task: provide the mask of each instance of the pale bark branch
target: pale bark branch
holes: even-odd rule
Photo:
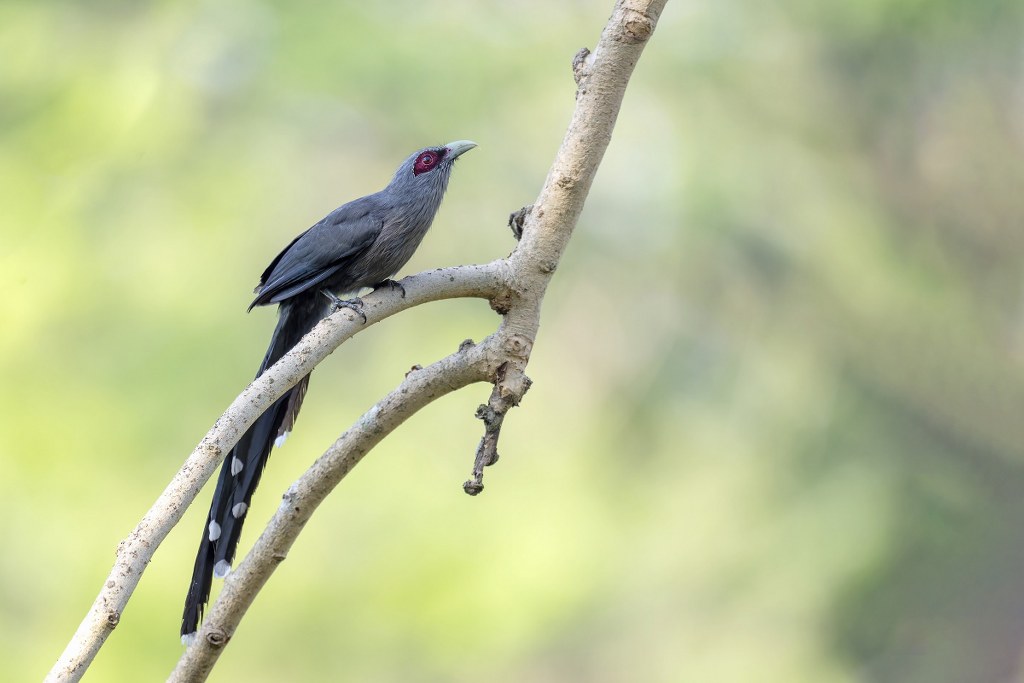
[[[372,407],[327,450],[286,492],[279,508],[242,562],[229,574],[217,599],[209,610],[193,644],[186,649],[169,681],[180,682],[202,681],[206,678],[249,607],[274,570],[285,559],[290,548],[316,508],[368,451],[418,410],[433,401],[470,383],[492,380],[499,364],[501,352],[495,349],[494,336],[477,345],[464,345],[455,353],[425,368],[411,371],[398,387]]]
[[[346,340],[369,326],[401,311],[430,301],[464,297],[493,298],[507,289],[508,268],[502,260],[488,264],[440,269],[402,279],[406,295],[388,287],[364,298],[365,325],[360,316],[347,309],[336,312],[321,322],[275,365],[245,388],[208,432],[139,523],[118,546],[114,565],[93,604],[62,654],[47,676],[46,681],[78,681],[119,621],[121,614],[157,548],[184,513],[197,494],[241,436],[268,407]]]
[[[393,290],[378,291],[364,299],[368,325],[410,307],[438,299],[462,297],[485,297],[503,317],[497,331],[478,345],[465,345],[455,354],[409,374],[402,384],[365,414],[288,490],[281,506],[248,555],[234,570],[207,616],[194,644],[186,650],[170,680],[195,681],[206,678],[254,597],[284,557],[314,509],[366,452],[425,404],[473,382],[490,381],[496,386],[484,413],[485,431],[467,493],[482,490],[482,468],[496,460],[498,431],[508,410],[519,403],[530,383],[525,373],[539,325],[542,299],[578,219],[594,177],[609,141],[629,78],[667,0],[618,0],[594,52],[579,52],[571,65],[577,88],[576,105],[569,128],[533,209],[518,215],[521,240],[510,258],[484,265],[444,269],[403,279],[406,297]],[[243,391],[201,442],[148,513],[118,549],[115,565],[90,611],[46,680],[50,681],[78,680],[112,631],[151,556],[229,450],[258,416],[345,340],[365,328],[357,314],[344,310],[327,317],[281,360]]]
[[[277,513],[246,559],[229,577],[198,634],[196,642],[186,650],[169,680],[185,682],[205,680],[249,605],[296,538],[315,507],[376,442],[416,410],[447,391],[437,391],[434,382],[447,382],[448,391],[487,377],[495,386],[489,403],[477,412],[485,421],[485,432],[475,459],[472,477],[464,486],[472,496],[483,490],[483,468],[497,461],[497,440],[506,411],[518,404],[531,383],[525,372],[539,324],[542,298],[568,242],[609,141],[630,76],[667,0],[619,0],[594,52],[585,54],[581,51],[573,61],[573,72],[578,86],[576,105],[568,130],[536,203],[509,223],[521,227],[520,243],[508,260],[511,269],[508,291],[492,299],[492,306],[504,315],[498,330],[479,345],[461,349],[457,354],[412,375],[426,374],[418,392],[407,380],[351,428],[289,491]]]

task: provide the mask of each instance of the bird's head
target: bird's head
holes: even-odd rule
[[[392,181],[392,185],[439,188],[443,192],[446,186],[454,162],[464,153],[477,146],[475,142],[464,140],[459,140],[440,146],[425,148],[413,153],[404,161],[397,171]]]

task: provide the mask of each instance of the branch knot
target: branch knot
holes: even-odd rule
[[[525,360],[528,359],[531,352],[533,342],[527,336],[520,334],[511,334],[504,343],[504,350],[509,354],[517,358]],[[498,372],[504,372],[500,367]]]
[[[523,207],[509,215],[508,226],[512,231],[513,235],[517,241],[521,240],[523,233],[526,219],[533,210],[533,205],[529,205]]]
[[[633,9],[625,9],[626,17],[622,25],[623,29],[618,38],[621,42],[628,44],[636,44],[647,41],[653,32],[655,23],[652,18],[637,10]]]
[[[212,648],[217,649],[223,648],[231,638],[223,630],[214,628],[207,633],[205,637],[206,641]]]
[[[583,47],[577,52],[572,61],[572,66],[574,79],[578,87],[582,89],[584,79],[590,76],[593,59],[587,59],[591,56],[591,52],[587,47]]]

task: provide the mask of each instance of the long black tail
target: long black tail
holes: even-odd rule
[[[293,388],[276,401],[246,432],[225,459],[214,493],[207,522],[197,555],[182,618],[181,634],[185,637],[196,632],[211,590],[212,579],[226,577],[234,558],[246,512],[275,442],[280,442],[292,428],[310,379],[308,375]],[[260,375],[296,344],[320,319],[325,312],[318,301],[300,301],[281,303],[278,323],[263,361],[256,376]]]

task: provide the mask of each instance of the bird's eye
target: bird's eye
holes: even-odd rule
[[[431,170],[436,165],[438,158],[437,154],[433,152],[424,152],[418,156],[415,162],[413,171],[415,175]]]

